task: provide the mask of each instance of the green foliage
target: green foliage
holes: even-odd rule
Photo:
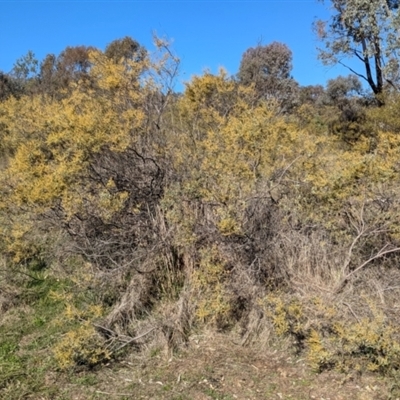
[[[13,80],[13,89],[12,91],[14,95],[18,96],[22,94],[33,93],[38,84],[39,80],[39,62],[32,51],[28,51],[27,54],[20,58],[16,61],[10,74]]]
[[[12,399],[25,396],[53,396],[58,391],[46,381],[46,375],[55,369],[56,365],[49,349],[63,332],[60,328],[53,323],[62,310],[62,303],[52,298],[50,293],[54,291],[64,291],[68,286],[68,282],[53,276],[49,272],[41,271],[37,272],[33,275],[26,270],[14,271],[14,276],[2,276],[0,283],[1,293],[5,289],[9,291],[14,287],[20,292],[13,302],[13,307],[2,309],[0,328],[0,395],[2,399]]]
[[[324,44],[324,48],[320,50],[320,57],[325,64],[329,65],[338,63],[343,64],[340,58],[355,57],[362,63],[363,71],[359,74],[369,85],[374,94],[379,96],[383,91],[385,82],[390,82],[393,86],[398,78],[398,62],[397,51],[399,43],[396,37],[396,32],[398,28],[398,20],[399,10],[397,2],[361,0],[332,0],[331,2],[334,13],[330,21],[317,21],[315,25],[316,32]]]
[[[238,76],[240,83],[246,86],[253,85],[259,99],[270,100],[275,100],[282,110],[287,112],[293,108],[298,102],[298,85],[290,75],[292,68],[292,54],[289,48],[285,44],[277,42],[264,46],[258,45],[257,47],[247,49],[243,55],[240,65]]]
[[[109,352],[100,345],[104,341],[94,330],[92,323],[105,313],[99,303],[99,299],[91,295],[91,288],[97,283],[86,267],[80,266],[75,262],[75,271],[68,274],[68,279],[59,269],[49,268],[36,270],[31,267],[14,271],[14,274],[7,275],[1,270],[0,290],[11,291],[12,287],[19,292],[10,308],[2,308],[0,328],[0,398],[14,400],[16,396],[25,397],[59,397],[62,390],[59,380],[61,368],[73,367],[88,368],[108,357]]]

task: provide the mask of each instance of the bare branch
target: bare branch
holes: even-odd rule
[[[119,351],[120,350],[126,346],[143,337],[147,335],[156,329],[155,327],[154,327],[142,334],[133,338],[129,338],[129,340],[128,340],[115,350],[115,352]]]
[[[338,61],[339,64],[348,69],[354,74],[365,80],[365,81],[369,83],[367,77],[364,76],[364,75],[357,72],[353,69],[347,65],[342,62],[343,61]]]

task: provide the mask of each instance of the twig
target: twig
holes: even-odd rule
[[[32,275],[22,271],[18,269],[16,269],[12,271],[26,276],[36,281],[44,282],[44,279],[40,278],[38,278]],[[6,273],[11,272],[7,269],[0,269],[0,272],[4,272]]]
[[[381,290],[382,292],[384,291],[391,290],[400,289],[400,286],[391,286],[393,287],[388,287]],[[378,293],[378,292],[379,291],[375,292]]]
[[[374,260],[384,256],[384,255],[395,252],[399,252],[400,251],[400,247],[392,248],[394,249],[384,250],[387,246],[386,244],[376,255],[375,255],[370,258],[358,267],[349,273],[345,278],[346,280],[351,276],[357,272],[368,264]]]
[[[388,243],[378,251],[375,255],[371,257],[356,268],[343,277],[339,284],[338,283],[337,288],[334,292],[339,293],[343,288],[350,277],[359,271],[371,262],[375,260],[376,259],[383,257],[384,255],[396,252],[400,252],[400,247],[392,248],[393,249],[384,250],[388,247]]]
[[[100,325],[93,323],[93,326],[98,329],[105,331],[109,333],[113,336],[117,337],[119,335],[114,331],[113,331],[110,329]]]
[[[131,396],[134,394],[130,393],[129,394],[127,393],[118,393],[106,392],[97,390],[96,393],[101,394],[107,395],[124,396]]]
[[[285,167],[283,171],[279,177],[276,183],[276,184],[269,188],[269,192],[271,195],[271,191],[274,189],[279,186],[283,178],[286,173],[297,160],[298,160],[303,156],[299,156],[297,157]]]
[[[360,320],[351,307],[348,303],[343,302],[344,306],[345,304],[349,309],[352,315],[354,316],[358,323],[360,323]]]
[[[154,327],[152,328],[146,332],[140,335],[133,338],[132,338],[123,344],[115,350],[116,352],[120,350],[124,347],[133,342],[145,336],[150,333],[157,328]]]

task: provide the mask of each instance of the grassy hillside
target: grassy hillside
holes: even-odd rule
[[[347,95],[337,100],[312,101],[306,98],[289,112],[278,100],[261,98],[252,84],[245,86],[222,71],[216,75],[208,73],[192,78],[181,95],[171,90],[178,62],[164,42],[157,40],[155,55],[140,51],[140,56],[115,58],[92,48],[88,53],[90,68],[61,87],[34,87],[0,102],[1,167],[0,242],[1,255],[0,282],[0,391],[2,398],[140,398],[311,398],[364,398],[395,398],[399,396],[400,336],[398,311],[400,238],[399,221],[400,145],[399,95],[389,92],[379,101]]]

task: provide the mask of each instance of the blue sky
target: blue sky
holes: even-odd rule
[[[46,1],[0,0],[0,70],[10,71],[16,59],[32,50],[40,61],[48,53],[58,54],[67,46],[90,45],[103,49],[111,41],[129,35],[149,49],[152,49],[152,32],[172,40],[175,53],[181,58],[181,70],[180,81],[188,81],[193,74],[200,74],[206,69],[216,72],[221,65],[231,74],[235,74],[238,70],[241,57],[244,51],[260,42],[266,44],[277,41],[287,44],[293,53],[293,76],[301,85],[324,84],[327,80],[342,74],[348,75],[348,70],[337,67],[324,67],[317,59],[317,50],[318,42],[312,31],[312,22],[317,18],[327,19],[329,15],[327,8],[316,0],[293,0],[227,1],[221,0],[205,1],[187,0],[165,1],[140,1],[130,0],[96,1],[72,0],[66,1],[50,0]]]

